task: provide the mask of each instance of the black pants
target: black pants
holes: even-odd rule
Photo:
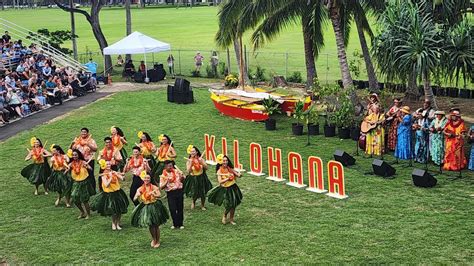
[[[172,218],[174,227],[178,227],[183,226],[184,214],[183,216],[184,208],[184,202],[183,191],[184,190],[180,189],[178,190],[174,190],[167,192],[168,204],[169,208]]]
[[[97,180],[98,180],[99,191],[103,191],[102,186],[102,176],[99,175]],[[117,165],[112,165],[111,168],[113,171],[117,171],[119,170]],[[102,174],[103,173],[103,169],[100,169],[99,172],[99,174]]]
[[[132,179],[132,183],[130,189],[130,195],[129,193],[130,198],[133,202],[136,207],[139,203],[139,201],[137,200],[133,200],[135,195],[136,195],[137,190],[142,186],[143,182],[143,181],[139,176],[133,175]]]
[[[94,172],[95,160],[92,160],[89,163],[90,168],[91,166],[91,170],[88,170],[88,174],[89,174],[88,178],[91,183],[93,186],[94,190],[96,190],[96,186]],[[99,188],[101,188],[101,184],[99,181]]]

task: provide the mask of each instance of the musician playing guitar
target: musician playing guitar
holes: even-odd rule
[[[385,115],[381,111],[379,105],[373,104],[371,106],[371,110],[369,110],[369,114],[362,123],[361,128],[362,133],[366,133],[366,154],[375,155],[381,155],[384,151],[384,129],[383,125],[385,121]]]

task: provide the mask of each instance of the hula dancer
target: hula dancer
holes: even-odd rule
[[[148,160],[148,163],[151,169],[153,169],[156,163],[156,161],[154,157],[154,155],[156,152],[156,147],[151,138],[149,134],[146,132],[139,131],[138,133],[138,137],[141,141],[135,146],[138,146],[141,150],[141,154],[142,154],[144,158]]]
[[[106,162],[104,159],[98,162],[103,170],[104,170],[102,174],[102,191],[98,194],[92,197],[91,202],[91,209],[97,212],[103,216],[112,216],[112,230],[120,230],[122,229],[120,225],[121,215],[127,213],[127,209],[129,204],[127,196],[121,188],[119,181],[124,181],[124,175],[111,169],[110,162]]]
[[[105,160],[105,161],[110,163],[111,167],[111,169],[115,171],[119,171],[119,165],[123,160],[123,158],[119,150],[115,148],[110,137],[106,137],[104,138],[105,146],[101,151],[98,156],[97,160]],[[101,177],[99,174],[98,180],[98,184],[102,184]],[[103,173],[103,169],[99,169],[99,173]],[[99,186],[99,190],[101,191],[103,186]]]
[[[243,196],[239,188],[236,183],[236,178],[242,175],[234,169],[230,159],[226,156],[221,154],[217,156],[217,163],[216,169],[218,180],[220,185],[213,188],[209,193],[208,198],[209,202],[216,204],[220,206],[224,203],[225,211],[222,218],[222,223],[225,224],[227,223],[227,215],[230,214],[230,222],[232,225],[236,225],[234,220],[235,210],[237,206],[241,203]]]
[[[51,156],[51,154],[43,148],[43,145],[40,139],[34,137],[30,139],[31,150],[27,149],[28,153],[25,159],[26,162],[32,158],[33,162],[27,166],[21,171],[21,175],[26,178],[27,178],[30,183],[35,185],[35,190],[34,194],[38,196],[38,188],[42,183],[44,187],[45,193],[46,196],[48,193],[48,189],[46,183],[47,179],[51,174],[51,170],[49,165],[45,157]]]
[[[179,169],[175,169],[172,161],[165,161],[165,169],[160,177],[160,188],[166,191],[167,193],[168,206],[173,222],[171,229],[179,228],[184,229],[183,223],[184,217],[184,204],[183,183],[184,175]]]
[[[151,235],[152,236],[151,247],[156,248],[160,247],[160,231],[159,226],[165,223],[170,218],[166,208],[159,199],[161,195],[159,188],[150,182],[151,177],[144,170],[140,175],[144,183],[137,191],[136,195],[134,196],[134,200],[140,200],[140,204],[136,206],[132,214],[131,224],[136,227],[148,227]]]
[[[173,165],[175,163],[174,161],[176,157],[176,153],[171,140],[167,135],[161,134],[159,137],[160,143],[161,143],[159,148],[157,149],[156,153],[157,161],[152,171],[156,180],[159,180],[159,178],[162,173],[165,166],[165,161],[172,161]]]
[[[71,196],[72,201],[73,201],[80,211],[80,215],[78,219],[84,218],[89,220],[90,214],[90,210],[89,201],[90,197],[96,193],[91,183],[87,180],[88,176],[88,171],[92,169],[89,164],[85,161],[83,156],[79,150],[75,149],[76,150],[72,150],[72,160],[68,167],[68,171],[70,171],[73,181]]]
[[[51,147],[52,156],[51,159],[51,164],[52,172],[46,181],[46,185],[49,190],[59,193],[57,199],[55,202],[55,206],[58,206],[60,202],[62,197],[66,197],[66,207],[69,208],[71,207],[70,203],[70,199],[72,184],[72,178],[64,172],[68,169],[69,157],[65,153],[62,148],[58,145],[53,144]]]
[[[191,209],[194,209],[196,200],[199,198],[201,199],[201,209],[206,211],[205,205],[206,195],[208,191],[212,189],[212,185],[207,176],[206,171],[208,167],[204,160],[201,156],[201,153],[198,148],[192,145],[189,145],[187,150],[189,157],[187,160],[186,167],[189,174],[184,181],[183,185],[184,187],[184,192],[187,196],[192,198],[192,202]]]
[[[127,153],[123,146],[127,144],[123,131],[118,127],[112,126],[110,132],[111,130],[111,137],[112,143],[115,149],[119,151],[122,158],[128,158]],[[125,165],[125,163],[123,160],[118,162],[118,166],[121,172],[122,171]]]
[[[134,146],[132,150],[134,154],[128,159],[124,169],[124,173],[131,171],[133,175],[132,179],[132,183],[130,189],[130,198],[133,202],[136,207],[140,203],[136,200],[134,200],[134,197],[138,188],[142,186],[143,181],[140,177],[141,171],[150,172],[150,168],[146,159],[141,155],[141,151],[139,147]]]
[[[96,185],[94,173],[95,159],[94,161],[95,153],[97,150],[97,146],[96,141],[92,138],[92,134],[90,134],[88,128],[85,127],[81,129],[81,136],[76,137],[70,146],[70,149],[74,150],[75,149],[79,150],[84,157],[85,161],[89,162],[90,167],[88,180],[90,181],[95,191]],[[100,187],[100,182],[99,185]]]
[[[457,108],[452,108],[450,112],[450,118],[447,124],[444,129],[445,139],[445,152],[443,168],[444,170],[453,171],[458,171],[464,169],[467,165],[467,160],[464,153],[464,135],[467,134],[467,129],[465,125],[464,121],[461,117],[460,110]]]

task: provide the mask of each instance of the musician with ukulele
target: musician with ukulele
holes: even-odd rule
[[[445,116],[445,111],[436,111],[435,114],[436,118],[431,122],[430,127],[430,133],[431,131],[430,140],[430,152],[433,162],[437,165],[441,165],[443,161],[444,157],[445,144],[444,129],[448,121]]]
[[[371,155],[382,155],[384,152],[384,145],[385,131],[383,125],[385,121],[385,116],[381,110],[379,104],[372,104],[370,109],[369,114],[364,120],[361,126],[361,131],[366,134],[366,146],[365,153]]]
[[[470,158],[468,169],[474,171],[474,144],[471,143],[474,143],[474,125],[472,125],[470,129],[469,136],[469,143],[473,144],[472,145],[471,149]]]
[[[401,107],[402,101],[400,98],[395,98],[393,102],[395,103],[393,105],[386,114],[386,122],[388,126],[388,132],[387,149],[391,151],[394,151],[396,147],[397,139],[397,134],[398,126],[401,120],[398,117],[400,113],[400,111],[399,113]]]
[[[467,164],[467,161],[464,152],[464,137],[467,133],[467,129],[464,122],[461,118],[460,109],[456,108],[452,108],[450,112],[450,118],[444,130],[445,138],[445,153],[443,169],[453,171],[458,171],[465,168]]]
[[[410,113],[410,108],[407,106],[403,106],[400,110],[400,115],[395,119],[399,119],[399,124],[397,132],[397,143],[394,155],[397,159],[406,160],[411,159],[412,157],[411,135],[412,127],[412,117]]]
[[[429,127],[428,120],[423,117],[423,108],[418,108],[415,113],[415,120],[413,124],[412,128],[415,132],[415,141],[414,160],[420,163],[424,163],[428,160],[427,155],[428,144],[429,132]]]

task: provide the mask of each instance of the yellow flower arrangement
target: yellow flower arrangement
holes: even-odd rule
[[[70,159],[71,157],[72,159],[73,153],[72,149],[68,149],[67,154],[67,155]]]
[[[218,156],[217,154],[216,161],[218,164],[222,164],[223,162],[224,155],[223,154],[219,154]]]
[[[229,75],[225,77],[225,86],[231,87],[235,87],[238,86],[239,82],[238,78],[233,75],[234,74],[229,74]]]
[[[138,138],[141,139],[143,135],[143,131],[139,131],[137,134]]]
[[[189,145],[187,148],[187,154],[191,154],[191,152],[194,146],[193,145]]]
[[[140,178],[143,180],[146,178],[147,174],[147,172],[146,171],[142,171],[140,174]]]
[[[30,146],[31,144],[32,148],[37,140],[36,137],[32,137],[30,140]]]
[[[101,169],[105,169],[107,164],[105,160],[104,159],[100,159],[98,162],[100,166]]]

